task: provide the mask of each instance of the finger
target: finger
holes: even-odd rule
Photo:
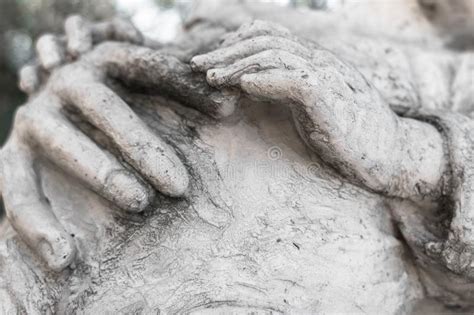
[[[443,218],[435,214],[428,211],[425,213],[420,213],[418,206],[407,200],[390,200],[388,204],[390,208],[393,219],[402,234],[404,239],[413,252],[413,253],[420,262],[428,263],[432,266],[440,265],[440,261],[439,257],[443,248],[442,239],[427,228]],[[457,257],[451,257],[454,261]]]
[[[28,65],[23,67],[22,67],[19,72],[19,88],[24,92],[28,94],[32,94],[33,93],[39,88],[40,82],[39,70],[38,66],[34,65]]]
[[[124,210],[136,212],[144,210],[149,204],[153,197],[153,192],[146,184],[124,168],[113,156],[103,151],[91,140],[58,113],[52,112],[36,113],[30,120],[28,130],[30,138],[40,148],[42,153],[63,170],[79,179],[94,191]]]
[[[243,24],[237,31],[230,33],[226,35],[222,43],[222,47],[227,47],[232,45],[240,41],[251,38],[259,36],[272,36],[289,38],[293,37],[290,31],[286,28],[278,24],[270,22],[260,20],[256,20],[249,23]]]
[[[59,39],[55,36],[51,34],[46,34],[39,38],[36,44],[36,48],[39,60],[44,69],[49,70],[61,64],[64,60],[64,49],[61,44]]]
[[[195,56],[191,61],[191,66],[194,71],[199,71],[203,72],[213,68],[219,68],[233,63],[237,60],[256,54],[263,51],[275,49],[287,51],[287,52],[298,55],[305,58],[311,58],[312,54],[310,50],[298,43],[286,38],[269,36],[262,36],[239,42],[232,46],[219,49],[203,55]]]
[[[3,166],[3,172],[8,181],[4,186],[3,197],[7,217],[12,226],[29,247],[36,252],[48,265],[53,270],[60,271],[69,265],[75,259],[76,248],[70,235],[66,232],[49,207],[48,203],[39,188],[37,175],[34,170],[33,163],[34,159],[30,152],[26,149],[12,144],[7,150],[5,160]]]
[[[240,60],[235,63],[223,68],[212,69],[207,72],[207,80],[210,85],[217,87],[229,87],[237,85],[240,81],[240,77],[245,74],[253,73],[265,70],[278,68],[287,70],[298,69],[307,69],[311,68],[311,64],[303,58],[281,50],[268,50]]]
[[[127,162],[131,165],[161,192],[171,196],[180,196],[186,191],[189,181],[188,172],[172,148],[150,130],[145,124],[129,107],[122,99],[104,85],[98,83],[73,85],[69,85],[61,92],[65,101],[75,104],[88,121],[107,135],[112,140],[123,155]]]
[[[89,24],[81,16],[75,15],[67,18],[64,25],[67,42],[67,50],[71,55],[76,57],[88,51],[92,48],[93,41],[92,40],[92,30]]]
[[[292,100],[300,98],[300,95],[294,95],[294,91],[298,90],[304,82],[299,78],[306,77],[305,73],[300,70],[288,70],[273,69],[257,73],[245,74],[241,76],[239,84],[243,92],[254,98],[262,100]]]
[[[116,78],[130,86],[136,86],[151,93],[159,93],[181,103],[182,105],[194,108],[216,119],[227,117],[234,112],[238,99],[238,95],[220,91],[209,86],[201,74],[194,73],[189,66],[173,56],[143,47],[132,46],[127,44],[109,42],[99,46],[93,51],[95,63],[103,65],[109,76]]]
[[[116,18],[111,21],[104,22],[95,24],[92,25],[92,29],[93,41],[96,43],[102,42],[107,40],[124,41],[129,42],[135,44],[142,44],[144,40],[143,36],[139,30],[128,20],[121,18]]]

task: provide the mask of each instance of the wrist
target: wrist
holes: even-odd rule
[[[422,121],[408,118],[400,118],[398,131],[399,141],[398,161],[394,165],[396,174],[393,179],[389,184],[389,194],[400,197],[418,197],[436,199],[442,195],[444,179],[449,169],[448,164],[447,152],[442,135],[433,125]]]

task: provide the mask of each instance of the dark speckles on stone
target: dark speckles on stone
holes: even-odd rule
[[[306,79],[310,76],[307,74],[306,74],[302,75],[303,80],[304,79]]]
[[[346,82],[346,85],[353,91],[351,92],[356,92],[355,88],[350,84]]]

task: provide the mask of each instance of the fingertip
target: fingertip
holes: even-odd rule
[[[63,61],[64,57],[63,49],[55,35],[49,34],[45,34],[39,38],[36,44],[36,48],[38,55],[38,57],[44,69],[49,70],[60,65]]]
[[[187,192],[189,185],[190,180],[189,177],[187,170],[184,169],[184,166],[182,166],[184,170],[176,173],[176,175],[172,180],[168,190],[166,193],[170,196],[173,197],[178,197],[182,196]]]
[[[92,48],[92,31],[90,26],[80,15],[74,15],[67,18],[64,25],[66,35],[67,39],[67,50],[71,55],[76,57],[88,51]]]
[[[130,197],[131,202],[129,207],[129,211],[132,212],[142,212],[148,207],[155,196],[155,194],[153,190],[152,189],[148,189],[142,186],[138,186],[135,190],[130,192],[131,198]]]
[[[18,75],[19,75],[19,88],[24,92],[28,94],[31,94],[36,91],[39,86],[39,76],[37,71],[37,67],[32,65],[28,65],[21,68]]]
[[[193,57],[190,62],[191,69],[196,72],[203,72],[207,70],[205,66],[205,62],[207,58],[206,59],[205,55],[200,55]]]
[[[154,197],[154,191],[135,176],[124,170],[112,171],[105,183],[106,193],[109,199],[113,201],[122,209],[132,212],[141,212],[148,206]]]
[[[174,153],[168,152],[167,157],[157,164],[158,169],[155,178],[156,180],[154,185],[157,190],[166,195],[173,197],[178,197],[183,196],[186,192],[188,188],[190,180],[188,171],[181,161]]]
[[[49,268],[57,272],[59,272],[63,270],[71,264],[74,260],[76,256],[76,247],[70,235],[65,232],[53,231],[49,231],[45,238],[39,242],[38,247],[38,252],[39,254],[47,264]]]

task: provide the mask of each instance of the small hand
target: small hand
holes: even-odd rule
[[[376,89],[353,67],[326,50],[313,43],[295,38],[288,30],[270,23],[258,21],[242,27],[235,33],[231,33],[223,43],[223,47],[207,54],[194,57],[190,63],[195,71],[207,72],[207,81],[214,87],[238,90],[255,99],[281,103],[290,106],[298,130],[304,141],[326,161],[351,180],[373,190],[396,196],[409,197],[425,194],[436,194],[439,190],[440,179],[444,166],[442,139],[435,128],[425,123],[397,117],[383,100]]]
[[[211,44],[218,39],[216,33],[209,37],[205,33],[202,38],[194,34],[189,36],[177,45],[172,44],[164,46],[145,38],[129,21],[117,18],[107,22],[90,23],[78,16],[70,16],[65,23],[66,36],[46,34],[37,41],[37,49],[38,61],[21,69],[19,73],[19,88],[28,94],[33,94],[45,83],[54,69],[63,64],[77,59],[91,50],[96,44],[103,55],[96,53],[95,62],[107,68],[108,74],[118,80],[148,88],[148,92],[152,92],[167,96],[174,99],[182,104],[196,109],[211,117],[219,119],[231,115],[235,108],[237,97],[226,92],[210,88],[201,75],[193,73],[189,65],[189,51],[202,51],[207,44]],[[136,44],[148,46],[139,49]],[[114,41],[117,43],[108,42],[101,46],[101,42]],[[183,51],[182,45],[187,46]]]
[[[136,29],[132,23],[127,20],[119,18],[115,18],[109,21],[95,23],[91,23],[79,16],[75,15],[67,18],[64,25],[65,35],[45,34],[38,39],[36,44],[37,60],[31,64],[23,67],[19,72],[19,88],[27,94],[31,94],[38,90],[42,83],[47,81],[50,72],[55,68],[63,64],[71,61],[91,50],[93,46],[102,42],[111,40],[116,41],[128,42],[134,44],[142,44],[144,40],[143,35]]]

